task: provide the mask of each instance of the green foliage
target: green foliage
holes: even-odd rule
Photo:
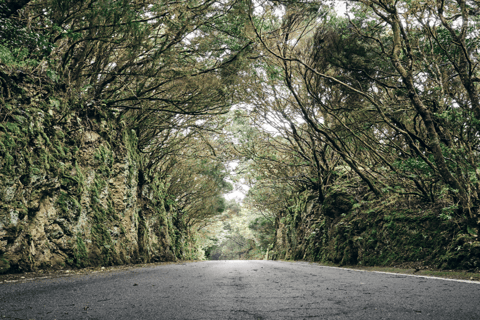
[[[41,31],[36,29],[29,23],[16,14],[12,14],[12,10],[7,5],[6,0],[0,0],[0,63],[11,68],[21,68],[36,67],[43,58],[47,57],[53,49],[53,45],[49,40],[49,36]]]
[[[251,221],[248,227],[253,231],[258,242],[259,247],[265,250],[273,243],[275,234],[275,224],[273,219],[264,217],[265,216],[261,216]]]

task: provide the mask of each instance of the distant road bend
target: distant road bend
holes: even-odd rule
[[[43,279],[18,283],[0,283],[0,317],[6,319],[207,319],[424,319],[447,319],[480,320],[480,284],[457,281],[357,271],[326,267],[300,262],[254,261],[207,261],[191,263],[168,265],[50,279]]]

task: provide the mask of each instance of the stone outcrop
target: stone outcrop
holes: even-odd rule
[[[269,256],[274,259],[301,259],[313,261],[331,262],[342,265],[425,265],[439,268],[476,270],[480,269],[480,243],[477,229],[473,228],[462,229],[458,224],[441,218],[442,208],[428,207],[414,209],[402,208],[399,203],[384,204],[381,200],[357,202],[354,198],[343,192],[329,194],[322,203],[318,202],[318,198],[306,191],[293,195],[292,200],[293,205],[277,216],[275,240]]]
[[[113,121],[112,114],[100,113],[100,109],[79,107],[76,111],[57,100],[46,98],[42,101],[32,99],[28,107],[18,108],[12,106],[6,118],[0,125],[0,272],[26,271],[41,268],[84,267],[94,265],[106,265],[153,261],[168,261],[190,257],[190,240],[187,229],[176,213],[174,206],[165,207],[164,185],[154,174],[148,177],[142,172],[140,155],[136,152],[136,134],[124,127],[122,122]]]

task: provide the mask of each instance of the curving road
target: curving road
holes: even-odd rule
[[[206,261],[200,262],[131,269],[126,271],[104,272],[78,276],[0,284],[0,318],[9,319],[223,319],[426,319],[469,319],[480,320],[480,283],[473,282],[435,279],[402,275],[358,271],[327,267],[301,262],[251,261]]]

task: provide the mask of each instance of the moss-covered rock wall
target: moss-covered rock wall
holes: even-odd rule
[[[190,258],[196,253],[193,240],[173,205],[165,206],[165,185],[152,172],[147,178],[141,170],[141,157],[136,150],[136,135],[111,114],[103,113],[96,106],[71,105],[59,98],[34,90],[39,87],[22,80],[16,99],[9,99],[4,107],[0,124],[0,272],[26,271],[42,268],[80,267],[154,261],[171,261],[180,258]]]
[[[319,203],[316,197],[305,191],[294,196],[291,200],[291,206],[277,217],[275,241],[270,256],[274,259],[302,259],[313,261],[331,262],[342,265],[395,265],[432,266],[436,268],[458,268],[477,271],[480,267],[480,243],[477,229],[468,227],[463,228],[445,213],[448,208],[440,208],[433,206],[414,209],[406,208],[398,203],[383,203],[379,201],[366,201],[358,202],[347,194],[330,194],[323,203]]]

